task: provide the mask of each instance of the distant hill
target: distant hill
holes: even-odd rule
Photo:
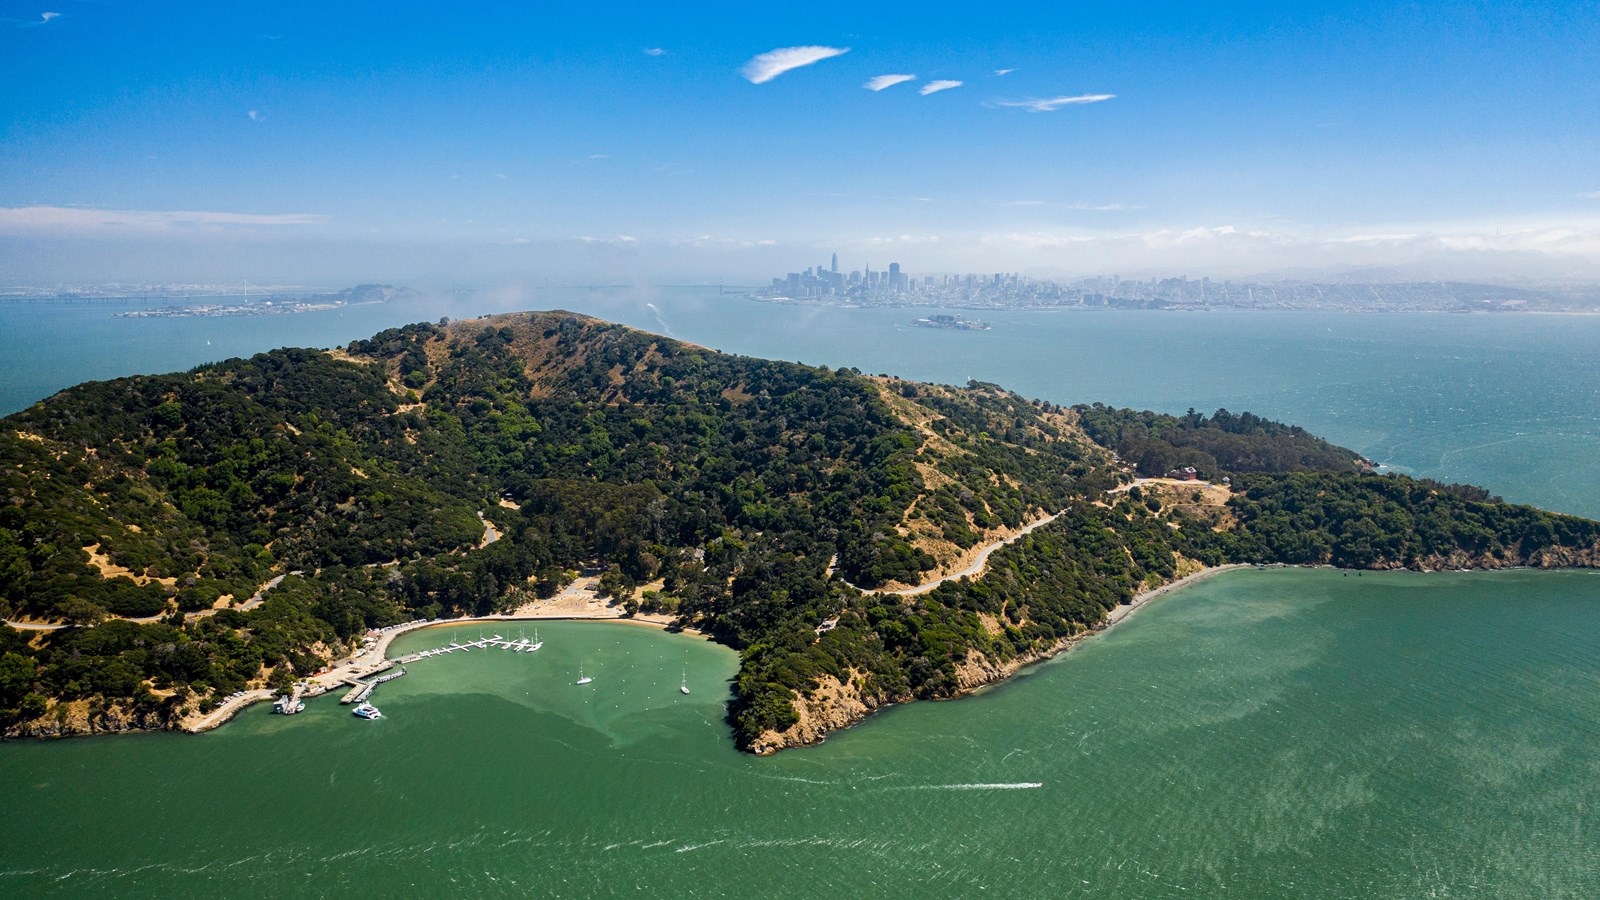
[[[8,617],[73,624],[47,633],[0,628],[0,724],[10,734],[170,726],[186,709],[247,686],[286,684],[349,649],[367,629],[415,618],[501,610],[560,589],[578,568],[596,566],[621,606],[669,614],[742,652],[730,718],[739,746],[763,752],[815,740],[887,703],[957,695],[1067,646],[1141,591],[1222,561],[1278,561],[1392,567],[1595,564],[1600,526],[1422,482],[1360,474],[1360,459],[1294,428],[1240,413],[1181,419],[1096,407],[1064,409],[978,382],[959,388],[729,355],[568,313],[550,311],[393,329],[334,352],[284,349],[176,374],[86,383],[0,422],[0,605]],[[1237,474],[1236,490],[1137,486],[1112,458],[1137,438]],[[286,580],[251,604],[245,600],[276,575]],[[485,546],[481,512],[504,536]]]

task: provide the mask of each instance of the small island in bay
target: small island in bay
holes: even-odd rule
[[[284,315],[341,309],[352,306],[385,303],[409,292],[386,285],[366,284],[330,293],[275,295],[256,297],[245,296],[237,301],[207,303],[188,302],[156,306],[117,313],[118,318],[180,318]]]
[[[567,312],[538,312],[396,328],[334,351],[284,349],[173,374],[84,383],[0,421],[0,726],[8,737],[204,727],[241,702],[285,693],[329,670],[358,675],[382,665],[390,637],[430,619],[506,614],[548,603],[576,581],[616,614],[698,631],[742,654],[729,714],[734,742],[757,754],[815,742],[889,704],[959,696],[1069,647],[1161,589],[1231,564],[1283,564],[1419,570],[1600,565],[1600,523],[1505,503],[1478,488],[1374,473],[1366,459],[1292,426],[1226,410],[1177,416],[1094,405],[1060,407],[977,381],[959,387],[729,355]]]
[[[990,330],[991,326],[987,323],[980,320],[970,320],[957,315],[936,314],[916,319],[911,324],[919,327],[930,328],[960,330]]]

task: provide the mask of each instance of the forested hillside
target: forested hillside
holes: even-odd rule
[[[1369,468],[1358,454],[1324,441],[1299,427],[1271,421],[1249,413],[1235,414],[1220,408],[1210,418],[1191,409],[1183,416],[1115,408],[1097,404],[1075,406],[1083,428],[1097,442],[1114,450],[1143,476],[1158,476],[1178,467],[1193,467],[1206,478],[1243,473],[1276,473],[1300,471],[1356,472]]]
[[[365,630],[418,617],[498,611],[559,590],[583,566],[606,572],[602,585],[626,607],[668,612],[743,653],[730,716],[740,746],[762,750],[808,741],[883,703],[955,695],[1057,649],[1140,591],[1211,563],[1273,561],[1369,566],[1593,564],[1600,533],[1593,523],[1500,504],[1471,491],[1360,474],[1357,457],[1291,427],[1227,413],[1179,418],[1094,407],[1065,410],[977,382],[960,388],[732,356],[570,314],[532,313],[394,329],[336,351],[282,350],[168,375],[80,385],[6,419],[0,429],[0,606],[7,617],[71,624],[48,633],[0,629],[0,724],[10,733],[86,704],[91,720],[168,727],[183,711],[248,685],[284,685],[345,651]],[[1132,460],[1143,446],[1159,466],[1202,463],[1245,475],[1222,507],[1127,490],[1111,449]],[[976,552],[1053,513],[1060,518],[993,553],[980,574],[910,596],[886,592],[958,570]],[[504,537],[483,545],[482,513]],[[273,576],[286,576],[271,592],[250,599]]]

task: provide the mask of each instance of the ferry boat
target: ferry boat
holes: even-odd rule
[[[382,715],[378,708],[369,703],[362,703],[354,708],[353,713],[356,716],[364,719],[373,720],[380,719]]]

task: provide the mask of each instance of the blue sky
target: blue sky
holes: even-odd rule
[[[1424,277],[1600,277],[1600,5],[1585,3],[1167,5],[815,4],[779,9],[757,4],[529,4],[281,3],[249,4],[0,2],[0,283],[114,278],[330,280],[757,277],[810,265],[837,248],[846,267],[898,260],[919,271],[1160,272],[1222,275],[1374,269]],[[763,78],[751,61],[778,50],[778,60],[813,61]],[[883,75],[914,75],[875,92],[863,86]]]

